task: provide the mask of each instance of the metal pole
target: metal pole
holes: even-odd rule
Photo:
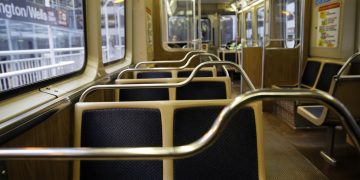
[[[265,0],[264,3],[264,12],[263,29],[263,41],[262,58],[262,67],[261,84],[261,88],[264,88],[265,84],[265,72],[266,52],[266,22],[268,14],[268,13],[270,10],[270,8],[266,5],[269,4],[270,6],[270,3],[266,3],[269,1],[267,0]],[[270,30],[270,27],[269,28]],[[269,34],[270,36],[270,33]]]
[[[302,69],[304,57],[304,43],[305,33],[304,35],[305,29],[304,31],[305,25],[305,9],[306,1],[304,0],[300,0],[301,2],[301,12],[300,17],[301,21],[300,30],[300,47],[299,52],[298,75],[298,85],[299,89],[301,87],[301,83]]]

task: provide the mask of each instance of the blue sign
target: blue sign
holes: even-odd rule
[[[319,5],[325,3],[330,2],[330,0],[316,0],[315,3],[317,5]]]

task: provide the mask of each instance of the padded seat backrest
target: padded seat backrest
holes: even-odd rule
[[[139,79],[146,79],[161,78],[172,78],[172,73],[170,72],[139,72],[137,73],[136,74],[136,78]]]
[[[159,109],[129,108],[100,108],[98,109],[89,109],[82,112],[81,125],[81,147],[132,147],[155,146],[162,147],[162,135],[161,114]],[[80,178],[83,179],[139,179],[163,179],[162,168],[162,161],[81,161],[80,166]]]
[[[230,81],[229,77],[220,77],[218,78],[197,78],[196,81],[193,81],[189,83],[184,86],[176,88],[176,100],[196,100],[217,99],[225,99],[230,98],[230,89],[231,89],[230,85]]]
[[[330,87],[333,76],[336,75],[342,66],[341,64],[329,63],[325,63],[320,75],[319,79],[316,86],[316,89],[323,90],[321,91],[329,92]]]
[[[171,88],[138,88],[134,89],[122,89],[118,90],[115,99],[116,99],[123,102],[126,101],[153,101],[170,100],[174,93],[171,92]],[[159,78],[161,79],[117,79],[114,84],[146,84],[161,83],[165,83],[163,84],[174,82],[173,79],[163,78]]]
[[[192,142],[208,131],[215,119],[224,107],[233,100],[222,100],[181,101],[131,102],[80,102],[75,105],[75,147],[132,147],[157,146],[170,147],[176,145],[182,145]],[[214,146],[188,159],[178,160],[166,159],[162,161],[78,161],[74,161],[74,179],[119,179],[236,179],[265,179],[263,147],[262,122],[260,118],[260,104],[252,104],[239,110],[231,120]]]
[[[252,108],[248,107],[242,109],[234,116],[233,120],[229,123],[221,136],[213,146],[196,156],[185,159],[178,160],[174,160],[174,180],[197,179],[259,179],[258,174],[257,141],[254,112]],[[212,106],[208,107],[203,107],[181,108],[175,110],[174,115],[174,145],[178,146],[187,144],[196,140],[206,133],[223,108],[222,106]]]
[[[196,77],[212,77],[214,76],[212,71],[200,71],[196,73],[195,76]],[[179,78],[183,77],[185,78],[189,77],[192,72],[193,71],[188,70],[190,71],[179,71],[177,75],[177,77],[181,77]]]
[[[140,89],[121,89],[119,93],[119,101],[154,101],[165,100],[169,100],[169,88],[144,88]]]
[[[149,101],[172,100],[195,100],[218,99],[229,99],[231,96],[231,86],[230,88],[231,80],[229,77],[202,77],[200,78],[195,78],[190,82],[184,86],[176,88],[150,88],[128,89],[120,89],[118,95],[115,97],[120,101]],[[160,83],[164,84],[169,83],[175,83],[184,81],[187,78],[174,78],[172,79],[120,79],[116,80],[115,84],[129,84]]]
[[[317,61],[307,61],[302,75],[301,84],[309,87],[313,87],[315,83],[320,69],[321,63]]]

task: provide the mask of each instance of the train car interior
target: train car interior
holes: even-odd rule
[[[360,174],[360,1],[353,0],[5,0],[0,0],[0,180],[61,180],[116,179],[133,180],[137,179],[166,180],[266,180],[359,180]]]

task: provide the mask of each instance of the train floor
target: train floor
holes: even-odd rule
[[[351,180],[359,179],[360,175],[360,153],[357,151],[350,145],[345,142],[345,135],[341,130],[337,130],[336,134],[335,157],[338,162],[334,167],[323,160],[319,153],[326,145],[326,129],[312,129],[294,130],[281,120],[269,113],[263,113],[264,130],[265,162],[267,179],[283,179],[306,180],[310,179]]]
[[[289,126],[283,121],[272,114],[264,112],[263,115],[265,160],[266,178],[270,180],[327,180],[358,180],[360,177],[360,153],[350,145],[345,142],[345,133],[338,129],[336,133],[335,156],[337,163],[335,166],[329,164],[320,156],[320,152],[326,145],[326,129],[322,128],[295,130]],[[240,88],[238,82],[232,83],[232,97],[237,96]]]

